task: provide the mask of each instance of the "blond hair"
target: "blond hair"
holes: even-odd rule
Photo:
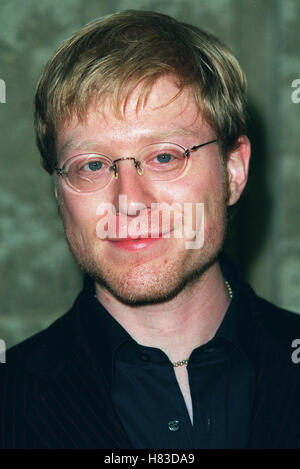
[[[204,117],[216,132],[224,157],[236,144],[237,138],[245,132],[246,120],[246,82],[244,74],[237,60],[229,49],[214,36],[194,26],[180,22],[169,16],[153,12],[132,10],[128,10],[100,18],[84,27],[67,40],[54,54],[47,64],[39,80],[34,101],[35,125],[38,146],[41,154],[43,167],[52,175],[56,160],[56,131],[75,114],[80,121],[84,121],[88,105],[95,96],[99,99],[109,98],[115,114],[121,117],[130,94],[138,84],[142,84],[138,106],[144,105],[156,79],[164,74],[174,75],[180,93],[186,86],[191,86],[196,101]]]

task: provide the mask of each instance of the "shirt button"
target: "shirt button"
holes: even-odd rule
[[[168,422],[168,427],[170,431],[178,431],[179,429],[179,421],[177,420],[172,420]]]
[[[143,361],[147,362],[150,361],[150,356],[147,354],[140,354],[139,358]]]

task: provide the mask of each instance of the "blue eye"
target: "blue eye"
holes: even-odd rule
[[[92,171],[94,172],[100,170],[102,168],[103,164],[101,161],[92,161],[84,165],[83,169],[87,171]]]
[[[158,161],[158,162],[163,163],[169,163],[172,157],[173,159],[173,156],[171,154],[167,153],[163,153],[156,156],[156,157]]]

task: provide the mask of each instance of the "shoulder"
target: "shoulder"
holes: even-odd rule
[[[82,382],[93,391],[98,383],[101,390],[104,382],[95,375],[94,364],[91,360],[79,322],[77,299],[74,306],[65,314],[44,330],[8,350],[5,363],[0,366],[0,448],[43,447],[46,440],[46,447],[52,445],[47,441],[51,439],[47,427],[53,425],[53,431],[60,433],[59,441],[65,441],[60,429],[51,419],[60,420],[62,410],[68,409],[68,413],[65,417],[68,421],[68,426],[73,427],[70,423],[73,417],[73,409],[69,402],[76,400],[76,405],[80,410],[82,406]],[[40,430],[48,434],[45,442],[40,436]],[[56,441],[54,445],[63,446]]]
[[[277,373],[281,370],[285,369],[289,374],[291,381],[300,379],[300,367],[294,365],[300,362],[300,314],[282,308],[256,295],[250,286],[246,285],[246,296],[248,304],[250,304],[251,318],[251,347],[253,356],[259,368],[263,367],[266,373]]]
[[[55,370],[62,367],[72,351],[78,344],[80,335],[80,331],[77,326],[76,311],[76,303],[71,309],[45,329],[12,347],[6,353],[6,361],[0,365],[0,394],[8,390],[11,386],[15,387],[17,382],[19,387],[23,387],[23,383],[36,381],[37,376],[42,377],[47,375],[51,369]]]
[[[275,338],[280,341],[284,340],[285,341],[298,336],[300,339],[300,314],[295,312],[290,311],[280,307],[256,295],[252,289],[252,312],[254,321]]]
[[[239,308],[245,312],[249,310],[250,314],[243,315],[253,323],[257,335],[261,334],[266,338],[286,344],[291,338],[300,337],[300,314],[288,310],[277,306],[271,302],[264,299],[257,295],[250,285],[245,281],[244,276],[238,264],[233,259],[223,252],[222,252],[219,259],[221,268],[223,275],[229,282],[236,291],[238,300]]]

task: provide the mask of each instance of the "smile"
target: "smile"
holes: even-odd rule
[[[111,244],[112,246],[128,251],[135,251],[148,248],[149,246],[162,239],[162,237],[158,237],[160,238],[141,238],[133,239],[129,238],[123,239],[119,239],[114,241],[112,240],[108,240]]]

